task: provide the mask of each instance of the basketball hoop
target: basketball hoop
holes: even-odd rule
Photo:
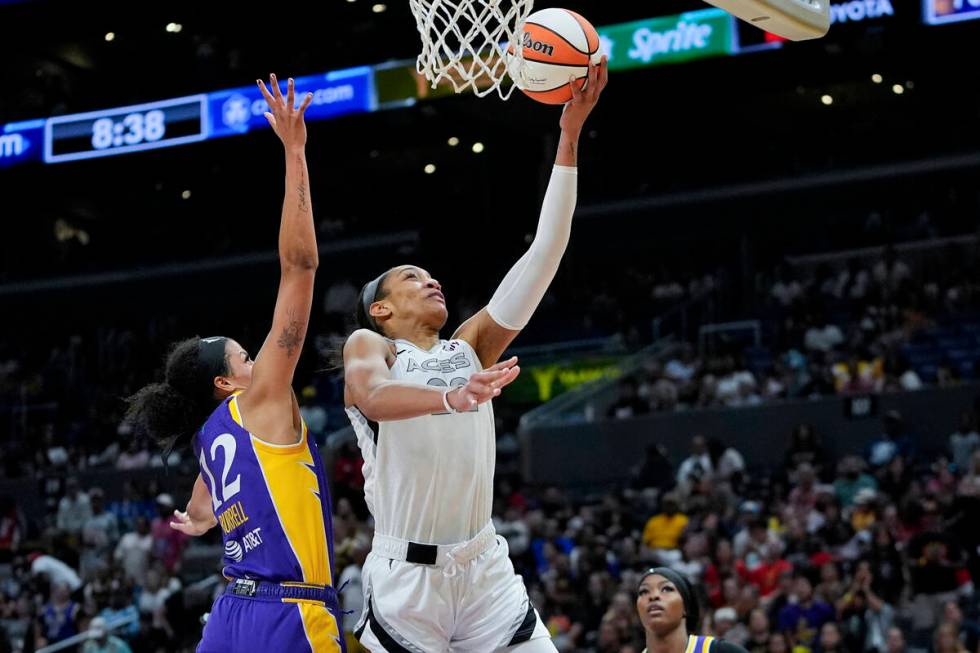
[[[470,89],[480,98],[494,91],[505,101],[512,93],[514,86],[501,86],[508,72],[519,72],[524,65],[519,29],[533,8],[533,0],[409,0],[422,42],[422,51],[417,60],[417,70],[436,88],[440,82],[448,81],[457,93]],[[517,44],[512,55],[506,49],[509,43]]]

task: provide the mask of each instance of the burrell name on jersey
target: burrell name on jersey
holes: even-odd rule
[[[365,497],[379,534],[420,543],[453,544],[471,539],[490,521],[495,453],[494,416],[491,401],[460,414],[442,412],[410,419],[372,423],[354,406],[346,408],[364,458]],[[390,370],[392,380],[444,388],[464,385],[471,375],[483,369],[472,347],[463,340],[441,341],[428,352],[405,340],[394,340],[396,360]]]

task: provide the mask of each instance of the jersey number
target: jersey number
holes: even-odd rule
[[[210,452],[212,462],[216,462],[216,452],[219,447],[224,450],[224,464],[221,481],[222,485],[220,496],[217,490],[215,479],[206,462],[204,450],[202,449],[199,461],[202,470],[207,476],[213,489],[212,494],[213,508],[216,512],[223,502],[227,501],[240,492],[240,474],[236,475],[233,481],[228,482],[228,477],[237,449],[237,444],[232,434],[226,433],[219,436],[213,441]]]
[[[461,377],[456,377],[451,380],[448,386],[444,380],[440,378],[430,378],[427,385],[444,388],[449,387],[455,388],[464,386],[467,382],[467,380]],[[479,406],[462,412],[479,412]],[[443,411],[441,412],[433,413],[433,415],[448,415],[453,414]]]

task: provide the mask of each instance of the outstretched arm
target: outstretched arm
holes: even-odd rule
[[[577,190],[577,149],[582,127],[608,81],[607,63],[605,57],[598,66],[589,65],[589,79],[584,91],[571,84],[573,99],[566,104],[560,121],[561,133],[554,167],[540,214],[536,235],[530,247],[506,275],[487,306],[460,326],[453,336],[467,341],[475,349],[484,367],[493,365],[527,323],[553,280],[569,240]]]
[[[192,496],[184,512],[177,510],[173,511],[176,521],[169,522],[171,527],[191,536],[201,536],[218,523],[213,512],[211,496],[201,476],[199,475],[193,489]]]
[[[393,357],[384,338],[371,331],[363,329],[353,333],[344,346],[345,385],[348,405],[356,406],[368,419],[379,422],[398,420],[451,411],[461,412],[469,410],[498,396],[503,388],[514,380],[521,371],[516,365],[516,358],[501,363],[481,372],[473,374],[465,385],[452,389],[412,384],[392,380],[389,365]]]
[[[296,441],[297,436],[291,386],[293,376],[304,342],[310,317],[315,275],[318,264],[318,253],[311,205],[305,149],[307,134],[303,114],[313,98],[309,93],[297,109],[295,104],[293,79],[288,80],[286,98],[282,94],[274,74],[271,78],[271,94],[260,79],[256,81],[270,108],[265,116],[284,146],[285,162],[285,191],[278,242],[280,265],[280,284],[271,328],[258,354],[253,368],[251,384],[239,400],[251,430],[276,444],[289,444]]]

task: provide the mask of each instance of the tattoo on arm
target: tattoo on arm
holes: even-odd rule
[[[301,347],[302,343],[302,322],[296,318],[294,311],[290,311],[287,324],[283,329],[277,341],[277,345],[287,351],[287,356],[292,357],[295,351]]]
[[[308,206],[306,192],[306,187],[305,176],[302,170],[302,161],[300,161],[301,169],[301,178],[297,189],[299,200],[299,206],[302,211],[308,211]]]

